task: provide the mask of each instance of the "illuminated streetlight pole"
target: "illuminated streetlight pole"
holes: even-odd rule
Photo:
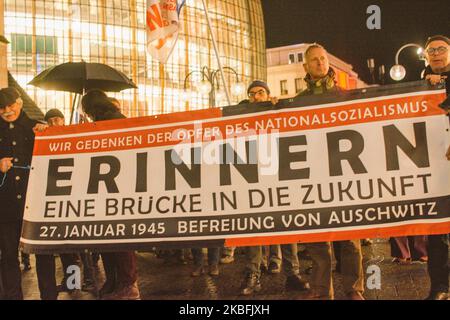
[[[395,58],[395,65],[391,67],[390,71],[390,75],[393,80],[398,81],[402,80],[405,77],[406,73],[404,66],[400,65],[398,60],[399,58],[400,52],[404,49],[410,47],[416,47],[418,48],[417,53],[421,59],[423,59],[422,55],[424,50],[423,49],[420,45],[413,43],[409,43],[404,45],[397,51]]]
[[[371,74],[372,84],[375,84],[375,77],[374,73],[375,69],[375,60],[373,58],[369,58],[368,60],[367,58],[367,64],[370,74]]]
[[[188,100],[187,83],[188,79],[192,74],[197,73],[201,74],[202,78],[201,82],[197,85],[197,89],[203,94],[209,94],[209,107],[215,107],[216,102],[216,98],[223,97],[227,97],[228,104],[231,104],[229,98],[226,94],[228,88],[220,89],[220,85],[217,77],[220,72],[223,80],[224,76],[222,71],[221,73],[221,69],[211,69],[205,65],[201,70],[196,70],[192,71],[185,77],[184,84],[184,95],[185,100]],[[240,95],[245,91],[245,87],[243,83],[239,81],[239,76],[233,68],[229,67],[223,67],[222,70],[227,70],[232,72],[236,77],[236,82],[231,87],[231,93],[236,96]]]
[[[221,74],[222,80],[225,88],[225,92],[229,106],[231,103],[230,96],[228,90],[228,85],[225,78],[223,73],[223,69],[220,58],[217,45],[214,34],[212,29],[212,25],[209,17],[207,5],[205,1],[206,0],[202,0],[202,2],[208,27],[210,32],[211,37],[219,68],[220,71],[222,71]]]

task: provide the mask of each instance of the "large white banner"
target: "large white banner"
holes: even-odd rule
[[[186,245],[198,240],[230,245],[349,239],[393,235],[443,233],[450,232],[450,162],[446,160],[445,151],[450,142],[448,118],[438,104],[446,97],[443,90],[412,91],[409,87],[408,92],[384,95],[374,94],[367,98],[363,94],[343,101],[321,103],[320,97],[315,106],[297,107],[295,102],[281,109],[242,114],[233,107],[142,118],[109,121],[52,129],[37,137],[35,147],[26,206],[22,243],[30,251],[75,250],[82,248],[110,249],[119,247],[136,248],[151,244],[179,243]]]

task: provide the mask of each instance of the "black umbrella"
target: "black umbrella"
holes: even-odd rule
[[[104,91],[109,91],[118,92],[125,89],[137,88],[133,81],[123,73],[107,65],[99,63],[87,63],[83,61],[81,62],[69,62],[53,66],[43,71],[30,81],[29,84],[48,90],[65,91],[81,94],[90,89],[100,89]]]
[[[30,84],[48,90],[64,91],[73,92],[81,94],[87,90],[96,88],[105,91],[111,91],[118,92],[125,89],[137,88],[135,84],[123,73],[107,65],[99,63],[87,63],[83,61],[81,62],[69,62],[54,66],[43,71],[28,83]]]

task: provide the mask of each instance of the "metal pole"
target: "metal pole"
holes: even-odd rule
[[[403,45],[397,52],[395,58],[395,64],[399,64],[398,61],[400,52],[404,49],[408,47],[416,47],[421,49],[423,48],[419,45],[414,43],[410,43]]]
[[[379,77],[381,85],[384,85],[385,79],[385,67],[384,65],[380,65],[379,68]]]
[[[78,97],[78,93],[75,93],[75,96],[73,102],[70,118],[69,124],[72,124],[73,122],[73,118],[76,105],[77,97]]]
[[[203,5],[208,26],[211,36],[213,44],[213,45],[217,59],[219,68],[221,75],[222,80],[224,84],[226,96],[227,98],[228,104],[231,105],[231,102],[229,93],[228,84],[226,81],[220,59],[214,34],[212,29],[211,22],[209,18],[208,11],[205,0],[202,0]]]

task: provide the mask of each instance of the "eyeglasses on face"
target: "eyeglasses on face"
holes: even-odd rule
[[[448,48],[444,46],[440,46],[436,48],[434,48],[432,47],[427,49],[426,52],[429,54],[427,55],[442,54],[448,51]]]
[[[259,90],[255,92],[249,92],[248,95],[250,97],[255,97],[257,95],[261,95],[265,93],[266,91],[262,89]]]
[[[5,112],[6,108],[13,109],[18,105],[18,102],[15,102],[11,104],[0,108],[0,112]]]

